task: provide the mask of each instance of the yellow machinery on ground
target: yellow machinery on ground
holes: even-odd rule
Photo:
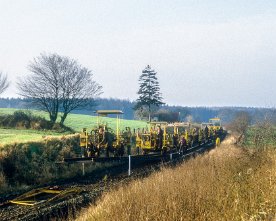
[[[67,197],[72,194],[79,194],[80,191],[81,193],[81,189],[77,188],[61,188],[57,186],[52,186],[54,187],[48,187],[37,189],[32,190],[14,199],[9,201],[10,203],[19,205],[30,206],[34,206],[43,203],[49,203],[54,201],[61,200]]]
[[[129,133],[121,133],[120,128],[121,119],[122,111],[118,110],[96,110],[97,118],[97,124],[96,128],[93,128],[89,133],[85,127],[80,135],[80,147],[84,148],[84,152],[86,156],[90,157],[91,156],[100,156],[101,152],[105,152],[107,157],[111,151],[114,155],[118,155],[122,156],[124,153],[124,147],[129,140],[130,139],[125,138],[125,134],[129,135]],[[116,130],[114,131],[107,127],[107,122],[105,122],[103,117],[107,117],[109,115],[116,115]]]

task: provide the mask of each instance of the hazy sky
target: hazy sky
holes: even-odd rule
[[[8,74],[13,84],[1,97],[17,96],[15,84],[17,78],[25,76],[28,72],[27,66],[31,60],[42,52],[55,53],[77,59],[80,63],[93,71],[95,79],[103,86],[104,93],[101,97],[115,97],[133,100],[137,98],[138,84],[138,79],[142,69],[149,63],[157,72],[165,103],[193,106],[259,106],[272,107],[276,106],[276,0],[174,0],[73,0],[0,0],[0,70]]]

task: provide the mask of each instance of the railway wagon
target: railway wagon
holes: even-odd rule
[[[125,147],[130,147],[131,137],[131,133],[130,128],[126,128],[125,132],[120,130],[120,129],[122,111],[118,110],[96,110],[97,118],[97,125],[89,131],[85,127],[80,134],[80,146],[83,150],[83,155],[86,157],[98,157],[103,154],[108,158],[111,152],[115,156],[123,156],[125,152]],[[109,115],[116,115],[116,129],[114,130],[108,127],[107,123],[105,123],[102,117],[106,117]]]
[[[208,142],[216,138],[222,130],[220,118],[214,118],[210,119],[209,123],[202,123],[201,125],[182,122],[166,123],[168,122],[148,122],[147,128],[139,129],[133,132],[129,127],[125,128],[125,131],[121,131],[121,117],[123,112],[119,110],[96,110],[97,118],[97,125],[89,131],[85,127],[80,134],[80,146],[83,151],[83,156],[88,157],[99,157],[104,154],[108,158],[110,153],[116,156],[123,156],[126,152],[129,156],[132,142],[134,140],[138,155],[141,151],[144,154],[158,152],[164,154],[168,152],[177,151],[182,151],[192,147],[198,145]],[[116,115],[116,129],[112,130],[101,118],[113,114],[111,115]]]
[[[148,129],[137,132],[136,137],[136,145],[138,149],[141,149],[143,154],[146,154],[152,152],[159,152],[164,153],[174,151],[179,151],[185,148],[191,147],[194,143],[198,142],[199,138],[198,127],[195,126],[188,123],[182,122],[169,123],[165,122],[148,122]],[[185,140],[185,143],[182,141]]]

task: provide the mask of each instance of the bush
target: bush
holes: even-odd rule
[[[60,124],[54,124],[44,118],[37,116],[33,115],[30,111],[25,111],[19,110],[12,113],[14,114],[8,115],[1,115],[0,118],[0,126],[3,127],[10,128],[25,129],[46,130],[51,130],[51,129],[55,130],[59,132],[63,132],[68,131],[72,132],[74,131],[70,128],[65,126],[61,126]]]
[[[12,186],[19,185],[38,185],[47,183],[55,179],[68,177],[76,173],[77,170],[73,164],[69,170],[67,165],[60,165],[56,162],[62,161],[64,157],[77,157],[77,152],[74,147],[78,146],[79,140],[78,135],[71,136],[67,136],[62,139],[52,138],[48,138],[43,142],[21,144],[7,145],[0,150],[0,169],[2,168],[3,183],[7,183]],[[0,174],[0,187],[1,185],[1,172]]]
[[[158,121],[175,122],[179,121],[179,113],[177,112],[173,112],[168,110],[162,109],[159,110],[151,116],[153,117],[151,118],[157,117],[158,119]]]
[[[70,128],[65,126],[58,123],[55,123],[52,127],[53,130],[60,132],[64,132],[68,131],[72,132],[74,131]]]
[[[276,148],[274,146],[276,139],[276,133],[275,129],[271,123],[267,121],[263,121],[265,122],[260,122],[255,125],[252,129],[253,137],[249,137],[249,139],[253,140],[254,147],[258,149],[262,149],[270,147]]]
[[[7,181],[6,183],[6,178],[3,172],[0,172],[0,193],[6,190],[8,186]]]

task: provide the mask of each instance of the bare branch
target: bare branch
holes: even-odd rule
[[[0,74],[0,94],[1,94],[9,87],[10,83],[8,80],[7,75],[4,75],[1,71]]]
[[[66,57],[55,54],[42,54],[30,63],[29,68],[30,74],[22,79],[20,79],[17,85],[20,92],[19,94],[26,98],[31,98],[34,102],[37,105],[42,109],[48,112],[51,120],[54,124],[57,118],[58,110],[63,112],[60,123],[63,124],[67,116],[72,110],[86,106],[91,99],[99,95],[102,91],[102,87],[94,81],[91,71],[83,67],[74,60]]]

